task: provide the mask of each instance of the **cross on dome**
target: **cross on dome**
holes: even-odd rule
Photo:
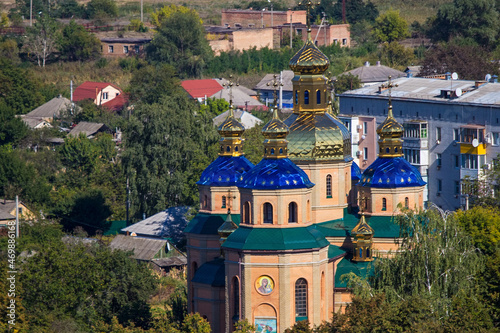
[[[233,94],[232,89],[234,85],[239,86],[239,83],[235,83],[233,80],[233,76],[232,73],[229,77],[229,80],[225,80],[228,82],[223,83],[222,86],[228,89],[229,89],[229,94],[230,102],[229,100],[230,108],[232,108],[233,98]]]

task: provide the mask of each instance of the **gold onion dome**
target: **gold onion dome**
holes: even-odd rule
[[[328,68],[330,63],[328,57],[321,52],[314,43],[311,38],[310,32],[308,32],[308,37],[306,42],[303,46],[292,58],[289,63],[289,66],[293,72],[303,74],[323,74]]]
[[[351,230],[351,234],[352,236],[361,235],[373,235],[374,231],[372,227],[367,223],[364,215],[361,215],[361,218],[357,225]]]
[[[404,132],[404,127],[394,118],[391,104],[389,104],[388,112],[388,116],[384,121],[377,129],[377,134],[380,136],[379,141],[379,157],[399,157],[403,155],[402,146],[402,140],[401,138]]]
[[[219,134],[223,137],[240,137],[243,133],[245,130],[244,126],[237,120],[235,119],[234,115],[233,106],[231,105],[230,104],[228,117],[226,119],[220,126],[219,124],[218,130]]]
[[[404,129],[402,125],[394,118],[392,109],[392,105],[389,105],[388,115],[387,117],[381,125],[377,128],[377,132],[380,136],[393,137],[400,137],[403,135]]]
[[[265,153],[265,158],[286,158],[288,154],[287,149],[287,142],[286,138],[289,132],[289,128],[284,122],[280,120],[278,116],[277,108],[275,105],[273,112],[273,118],[263,127],[262,132],[265,139],[264,141]]]

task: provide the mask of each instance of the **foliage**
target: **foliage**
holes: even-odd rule
[[[15,64],[19,63],[20,62],[19,53],[19,49],[17,43],[14,39],[2,38],[0,38],[0,58],[6,59],[7,60]]]
[[[164,19],[160,19],[161,24],[152,41],[148,44],[146,52],[148,61],[165,63],[174,66],[181,77],[188,77],[199,76],[209,60],[212,56],[212,51],[205,37],[205,32],[198,14],[194,11],[181,6],[171,6],[167,7],[171,12]]]
[[[235,328],[234,333],[252,333],[256,331],[256,327],[250,323],[249,323],[247,319],[242,320],[242,318],[235,323],[234,328]]]
[[[198,199],[196,184],[203,170],[213,158],[215,154],[209,149],[218,141],[218,136],[212,124],[212,115],[207,113],[201,114],[195,114],[198,107],[183,94],[163,97],[159,102],[151,105],[143,104],[136,105],[135,111],[130,120],[125,135],[126,148],[123,159],[131,185],[133,210],[138,217],[145,213],[149,216],[172,206],[194,204]]]
[[[487,52],[479,46],[475,45],[459,45],[455,43],[450,43],[446,44],[439,44],[425,52],[425,57],[422,63],[422,68],[419,75],[422,76],[437,74],[457,72],[460,79],[471,80],[475,80],[484,79],[486,74],[494,74],[498,73],[498,69],[489,59]]]
[[[139,101],[148,104],[158,103],[164,96],[170,96],[183,93],[178,76],[173,66],[165,64],[160,64],[156,65],[146,65],[134,71],[130,83],[130,92],[131,100],[135,102]]]
[[[210,325],[199,313],[195,313],[193,314],[189,314],[186,316],[184,321],[182,325],[182,332],[189,333],[210,333],[211,331]]]
[[[375,5],[371,1],[355,0],[345,1],[346,17],[347,23],[352,24],[365,20],[369,22],[374,22],[379,13],[379,12]],[[316,7],[312,13],[314,18],[323,12],[335,23],[342,23],[342,0],[337,0],[336,2],[329,0],[321,0],[320,5]]]
[[[395,42],[387,43],[387,42],[382,44],[381,54],[380,59],[391,67],[405,67],[411,65],[415,59],[413,49],[408,48],[394,41]]]
[[[348,74],[343,74],[337,77],[335,84],[335,93],[337,94],[341,94],[346,91],[351,90],[357,89],[361,87],[361,81],[359,77],[357,76],[352,75],[351,73],[346,73]]]
[[[30,7],[32,4],[32,11],[35,20],[37,13],[44,13],[48,12],[47,2],[40,0],[15,0],[16,6],[11,9],[11,14],[17,14],[24,17],[29,18],[30,16]]]
[[[409,36],[408,23],[404,19],[400,17],[399,12],[400,11],[390,10],[385,13],[380,15],[376,20],[374,26],[374,30],[373,32],[375,37],[378,42],[386,42],[390,43],[392,42],[401,40]]]
[[[208,112],[213,115],[219,115],[225,112],[229,109],[229,103],[224,99],[211,98],[207,98],[206,102],[206,106],[205,104],[200,105],[200,112],[203,113]]]
[[[39,67],[45,67],[46,63],[50,58],[59,48],[58,42],[59,38],[59,27],[56,21],[47,15],[42,15],[32,27],[27,29],[25,43],[23,47],[30,56],[35,60]]]
[[[69,317],[74,319],[81,328],[88,328],[99,321],[111,322],[115,315],[122,324],[131,321],[138,325],[143,326],[149,322],[150,316],[147,300],[156,288],[156,279],[148,268],[129,258],[128,253],[120,251],[113,251],[106,247],[97,244],[85,245],[76,238],[71,242],[65,244],[60,241],[54,241],[23,262],[23,302],[27,309],[31,329],[47,327],[51,322]]]
[[[77,1],[75,0],[59,0],[57,3],[57,7],[55,16],[59,18],[81,18],[85,16],[85,8],[83,5],[79,5]]]
[[[157,28],[161,28],[162,24],[168,21],[171,17],[180,13],[185,15],[194,17],[198,17],[199,23],[203,24],[201,18],[199,18],[198,13],[194,10],[184,6],[177,6],[172,4],[170,5],[164,6],[159,9],[151,14],[150,19],[152,24]]]
[[[310,325],[308,321],[306,320],[302,320],[304,321],[299,321],[294,324],[291,328],[288,328],[283,332],[288,333],[313,333],[313,331],[310,327]]]
[[[118,7],[115,0],[91,0],[87,4],[86,9],[87,13],[87,17],[91,19],[100,18],[104,17],[113,18],[118,16]]]
[[[79,137],[74,137],[68,136],[59,151],[63,164],[82,173],[89,174],[96,168],[100,153],[93,141],[87,138],[85,134],[81,133]]]
[[[475,246],[488,255],[493,255],[500,244],[500,212],[498,208],[494,207],[487,207],[477,206],[467,211],[459,210],[455,212],[455,216],[458,222],[467,234],[473,239]]]
[[[495,0],[454,0],[453,3],[449,3],[445,4],[440,7],[436,16],[430,20],[430,28],[428,34],[435,41],[449,41],[455,37],[461,37],[470,38],[476,41],[483,46],[490,46],[497,41],[500,25],[499,14],[496,7]]]
[[[5,101],[0,99],[0,146],[16,144],[18,142],[28,133],[28,128],[23,122],[20,118],[15,117],[15,110],[6,105]]]
[[[350,27],[351,39],[355,41],[358,45],[362,45],[370,42],[374,42],[374,37],[372,32],[373,28],[373,24],[366,20],[362,20],[350,25]]]
[[[86,31],[84,27],[73,20],[62,29],[62,37],[60,42],[61,52],[61,57],[66,60],[71,61],[82,61],[99,58],[101,51],[101,45],[99,39],[92,34]]]
[[[130,21],[129,30],[139,32],[146,32],[149,30],[147,26],[145,26],[143,22],[142,22],[138,19],[133,19],[131,20]]]

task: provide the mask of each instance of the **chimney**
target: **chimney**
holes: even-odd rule
[[[451,80],[451,73],[450,72],[446,72],[445,75],[445,80]]]
[[[370,65],[370,64],[367,60],[364,64],[365,67],[369,67]]]
[[[376,66],[381,66],[381,62],[379,61],[377,61],[376,64]]]
[[[498,77],[497,75],[493,75],[490,80],[491,83],[498,83]]]

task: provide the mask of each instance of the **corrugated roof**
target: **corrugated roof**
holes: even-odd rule
[[[234,114],[234,117],[243,125],[245,129],[249,129],[254,127],[262,123],[262,120],[243,110],[233,110]],[[212,119],[215,126],[218,126],[225,121],[229,113],[229,110],[228,110],[219,115]]]
[[[106,108],[112,111],[121,111],[125,106],[128,102],[128,96],[125,94],[121,94],[107,102],[102,104],[101,106]]]
[[[386,81],[390,75],[394,79],[402,77],[406,77],[406,73],[400,71],[383,65],[376,65],[374,66],[370,65],[366,66],[359,67],[341,74],[344,75],[349,73],[355,76],[359,77],[362,83],[378,82],[382,82]]]
[[[224,88],[217,81],[213,79],[203,79],[201,80],[185,80],[181,82],[181,86],[187,91],[192,98],[202,98],[209,97],[213,95]]]
[[[37,127],[37,126],[41,124],[45,125],[42,127],[52,127],[52,125],[46,121],[40,118],[32,118],[22,117],[22,121],[29,127],[33,129]]]
[[[84,133],[87,137],[95,134],[98,132],[107,130],[108,128],[107,126],[101,123],[99,123],[83,122],[83,121],[78,124],[70,131],[68,135],[72,136],[77,137],[81,134],[79,133]]]
[[[15,216],[14,216],[7,212],[2,210],[0,210],[0,220],[11,220],[15,219]]]
[[[69,109],[71,105],[70,100],[64,97],[59,96],[52,99],[46,103],[36,108],[32,111],[25,115],[26,118],[51,118],[55,116],[59,118],[61,111],[65,111]]]
[[[400,78],[392,81],[399,86],[392,87],[392,96],[393,100],[408,100],[412,99],[417,100],[422,100],[453,104],[453,103],[460,104],[465,103],[485,105],[500,105],[500,83],[484,83],[475,89],[475,81],[461,80],[447,80],[424,78]],[[344,92],[341,96],[363,96],[388,98],[388,89],[380,92],[378,85],[373,85],[354,90]],[[445,90],[449,91],[461,88],[463,92],[462,96],[450,99],[441,97],[441,90]]]
[[[165,239],[160,239],[141,237],[135,237],[123,235],[117,235],[112,241],[109,246],[111,249],[115,250],[116,249],[126,251],[134,251],[132,258],[140,260],[151,260],[161,249],[165,247],[168,241]]]
[[[262,103],[253,98],[242,90],[233,87],[232,92],[232,104],[237,108],[243,109],[248,108],[249,110],[258,109],[267,109],[267,107]],[[221,90],[208,97],[212,98],[225,99],[229,104],[230,100],[230,93],[229,89],[221,89]]]
[[[234,86],[233,89],[238,90],[240,90],[248,95],[252,96],[256,96],[258,95],[256,91],[248,88],[244,86],[240,85],[236,86]],[[215,79],[219,84],[223,85],[228,83],[228,80],[227,80],[223,78],[215,78]]]
[[[186,217],[189,207],[187,206],[180,206],[178,207],[172,207],[165,210],[127,227],[120,230],[124,233],[128,232],[132,233],[133,232],[140,236],[157,237],[167,237],[177,244],[183,236],[182,233],[188,222]]]
[[[178,256],[174,257],[158,259],[154,259],[150,261],[160,267],[182,266],[188,265],[187,264],[187,258],[184,256]]]
[[[293,87],[292,80],[293,79],[295,75],[293,71],[289,70],[283,70],[282,73],[282,83],[283,85],[282,90],[285,91],[293,91]],[[278,79],[280,74],[280,72],[276,74],[266,74],[262,80],[252,89],[257,90],[271,90],[275,89],[271,86],[266,85],[274,80],[274,75],[277,75]]]

